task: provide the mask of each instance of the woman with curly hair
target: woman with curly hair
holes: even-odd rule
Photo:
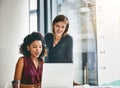
[[[16,66],[14,77],[14,81],[12,81],[13,85],[13,88],[16,88],[15,86],[15,82],[16,83],[20,81],[20,87],[17,87],[18,88],[40,88],[41,86],[42,73],[43,65],[43,57],[45,49],[44,44],[44,40],[42,35],[38,32],[32,32],[32,33],[27,35],[24,39],[24,40],[19,49],[21,54],[23,54],[23,56],[18,59]]]

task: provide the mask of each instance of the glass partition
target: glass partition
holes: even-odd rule
[[[58,14],[62,14],[66,15],[69,19],[70,23],[69,33],[73,36],[74,42],[74,57],[75,69],[74,73],[75,73],[74,77],[75,81],[76,81],[83,84],[97,85],[97,65],[96,48],[96,30],[95,19],[96,21],[95,12],[95,0],[52,0],[52,6],[53,4],[52,13],[52,19]],[[54,8],[55,7],[57,8]]]

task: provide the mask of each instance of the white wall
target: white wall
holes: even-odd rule
[[[97,18],[96,16],[97,22],[97,36],[98,52],[98,80],[99,84],[109,83],[113,82],[117,80],[120,80],[120,68],[119,70],[120,62],[119,63],[120,55],[120,9],[119,11],[120,7],[120,0],[96,0],[96,14]]]
[[[13,80],[14,71],[16,62],[18,59],[20,55],[19,52],[19,46],[22,42],[24,37],[29,33],[29,11],[28,0],[0,0],[0,88],[8,88],[7,86],[9,81]]]

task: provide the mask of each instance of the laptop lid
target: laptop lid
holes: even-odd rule
[[[73,88],[73,63],[45,63],[43,64],[43,68],[42,79],[41,88]]]

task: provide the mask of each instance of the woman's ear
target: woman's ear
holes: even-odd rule
[[[27,44],[27,49],[29,52],[29,46]]]

